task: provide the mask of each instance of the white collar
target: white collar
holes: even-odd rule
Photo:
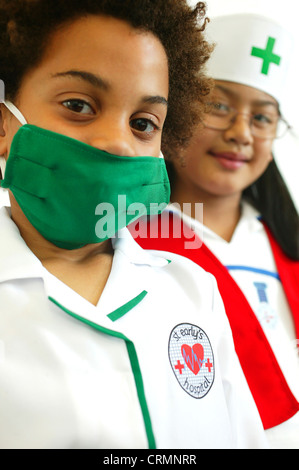
[[[42,264],[39,259],[35,256],[26,244],[22,237],[16,225],[11,218],[10,208],[3,206],[0,210],[0,282],[15,279],[43,277],[44,269]],[[134,240],[126,227],[120,231],[112,240],[114,250],[120,252],[127,258],[129,262],[138,265],[158,266],[162,267],[167,265],[168,261],[162,257],[152,255],[147,251],[141,248]]]
[[[32,252],[26,244],[22,237],[16,225],[11,218],[10,208],[6,207],[2,207],[0,210],[0,282],[16,279],[33,278],[42,277],[43,266],[39,260]]]
[[[128,258],[131,263],[138,265],[147,265],[151,266],[162,267],[168,265],[168,261],[164,258],[158,255],[152,255],[151,252],[140,247],[134,239],[127,228],[123,228],[111,239],[113,248],[121,252]]]
[[[264,230],[263,225],[260,220],[260,213],[247,202],[242,200],[242,209],[241,216],[234,233],[232,240],[244,229],[249,230],[250,233],[259,231]],[[192,227],[200,238],[205,242],[205,238],[208,239],[213,239],[219,241],[223,241],[224,243],[228,243],[201,222],[194,219],[180,210],[176,205],[169,205],[168,210],[178,214],[183,220],[186,224]],[[204,207],[203,209],[203,218],[204,216]]]

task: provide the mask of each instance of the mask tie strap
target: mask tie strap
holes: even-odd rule
[[[2,176],[2,179],[4,179],[5,173],[6,163],[6,159],[2,156],[0,156],[0,168]]]
[[[3,100],[4,101],[1,101],[6,107],[16,118],[22,125],[28,124],[26,120],[22,114],[18,109],[12,102]],[[2,178],[3,180],[5,176],[6,162],[5,158],[2,156],[0,156],[0,168],[1,170]]]
[[[28,123],[23,115],[13,103],[9,101],[3,101],[3,103],[6,107],[16,118],[22,125],[26,125]]]

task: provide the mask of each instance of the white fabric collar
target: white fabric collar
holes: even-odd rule
[[[168,265],[168,261],[164,258],[158,255],[152,255],[151,252],[140,247],[135,241],[127,228],[124,228],[118,232],[115,237],[111,239],[114,250],[118,250],[124,254],[128,258],[130,262],[139,265],[147,265],[151,266],[162,267]]]
[[[32,253],[21,236],[17,226],[15,224],[11,219],[10,208],[6,207],[2,207],[0,210],[0,282],[15,279],[35,278],[42,277],[42,265],[38,258]]]
[[[259,212],[255,209],[248,203],[246,201],[242,201],[242,210],[241,217],[236,228],[232,239],[230,243],[234,240],[245,227],[247,231],[254,232],[264,230],[263,225],[260,220],[260,216]],[[205,243],[205,239],[217,240],[218,242],[229,243],[224,240],[217,234],[207,227],[202,223],[192,218],[188,215],[179,210],[177,206],[169,204],[168,210],[180,215],[186,224],[192,227],[199,236]],[[204,207],[203,209],[203,217],[204,215]]]
[[[10,208],[3,206],[0,210],[0,282],[16,279],[21,279],[43,277],[44,272],[44,268],[41,262],[32,252],[26,244],[22,237],[16,225],[11,218]],[[120,231],[112,241],[113,247],[115,251],[117,250],[123,254],[131,264],[162,267],[167,265],[168,261],[162,257],[152,255],[147,251],[142,249],[134,240],[126,227]]]

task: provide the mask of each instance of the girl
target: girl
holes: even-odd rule
[[[258,415],[235,355],[230,331],[213,278],[191,262],[176,256],[149,255],[134,242],[126,227],[139,213],[147,213],[153,202],[164,207],[169,199],[169,186],[163,158],[159,158],[161,144],[178,146],[187,141],[190,131],[188,127],[200,117],[201,105],[195,104],[182,128],[178,117],[196,92],[199,97],[207,91],[209,83],[199,71],[209,54],[209,48],[202,35],[205,10],[201,2],[192,10],[184,0],[63,0],[8,1],[0,0],[0,49],[1,79],[6,83],[6,97],[1,109],[0,153],[6,164],[2,185],[10,191],[11,209],[3,208],[0,213],[0,423],[0,447],[5,448],[171,448],[260,447],[265,445]]]
[[[168,153],[173,205],[171,219],[174,227],[179,216],[184,222],[181,238],[146,240],[139,240],[143,247],[168,250],[185,255],[216,276],[232,329],[238,355],[272,445],[276,447],[299,447],[299,378],[298,357],[296,349],[299,325],[298,271],[299,249],[298,215],[273,158],[272,149],[274,139],[282,136],[289,128],[281,113],[281,104],[287,65],[292,49],[288,33],[268,19],[254,15],[231,15],[213,19],[208,31],[216,46],[208,65],[209,74],[216,80],[204,118],[187,149]],[[182,206],[191,202],[191,215],[183,214]],[[203,202],[203,222],[195,206]],[[189,234],[186,226],[194,228]],[[187,240],[191,248],[186,249]]]

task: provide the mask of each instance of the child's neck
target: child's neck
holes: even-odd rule
[[[229,243],[230,242],[241,216],[241,211],[240,198],[224,197],[220,197],[219,200],[212,199],[204,202],[203,211],[203,224]]]
[[[194,194],[179,193],[174,191],[172,194],[172,202],[178,203],[183,211],[183,203],[191,203],[191,217],[198,220],[226,241],[230,242],[241,215],[241,194],[237,194],[226,196],[216,196],[204,193],[194,195]],[[198,217],[201,216],[201,211],[195,211],[195,203],[203,203],[203,220],[199,220]]]

